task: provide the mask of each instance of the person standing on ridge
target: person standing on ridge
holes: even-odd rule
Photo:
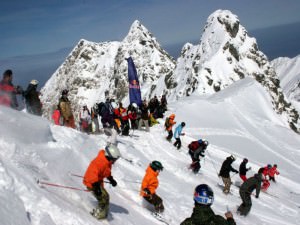
[[[226,212],[225,215],[226,219],[223,217],[219,215],[215,215],[215,214],[211,208],[212,203],[213,205],[214,198],[214,194],[212,190],[208,185],[204,184],[200,184],[195,188],[194,195],[194,208],[191,217],[185,219],[180,225],[198,225],[202,224],[217,225],[234,225],[236,224],[232,214],[230,211]]]
[[[71,107],[71,103],[68,98],[68,90],[64,89],[62,92],[61,99],[60,97],[59,103],[59,107],[61,114],[63,118],[63,125],[67,127],[69,127],[75,129],[75,123],[74,118]]]
[[[103,149],[99,151],[98,156],[94,159],[92,161],[88,167],[86,171],[83,179],[83,183],[87,188],[87,189],[91,191],[98,201],[98,207],[92,210],[91,214],[98,219],[103,219],[107,217],[109,209],[109,196],[108,192],[104,189],[104,178],[108,179],[110,183],[113,187],[118,186],[116,181],[111,174],[112,165],[118,160],[121,156],[119,149],[114,145],[107,145],[103,151]]]
[[[227,157],[225,161],[223,163],[220,170],[219,175],[219,177],[220,175],[224,184],[224,188],[223,191],[226,195],[227,194],[230,192],[231,180],[230,175],[230,171],[237,173],[239,172],[230,165],[235,161],[236,158],[232,155],[228,157]]]
[[[29,84],[26,90],[26,91],[23,92],[23,95],[25,99],[26,107],[27,112],[36,115],[41,116],[42,114],[42,105],[39,96],[39,92],[37,91],[38,81],[36,80],[32,80]]]
[[[242,204],[238,207],[238,211],[240,214],[241,215],[246,216],[250,211],[252,206],[251,197],[252,192],[256,189],[256,193],[255,197],[258,198],[261,189],[262,175],[261,173],[257,173],[252,177],[246,180],[241,186],[239,192],[240,196],[242,200]]]
[[[161,162],[157,161],[152,161],[146,170],[146,173],[143,179],[141,187],[140,195],[149,203],[154,206],[155,212],[160,213],[164,211],[164,207],[162,199],[156,194],[156,189],[158,188],[159,184],[158,178],[157,178],[159,174],[163,169]]]
[[[186,135],[184,134],[186,133],[182,133],[182,130],[185,126],[186,125],[185,122],[182,122],[181,124],[177,126],[174,133],[174,137],[176,140],[174,144],[173,144],[176,148],[177,146],[178,151],[181,147],[181,141],[180,136]]]
[[[240,178],[244,181],[243,182],[247,180],[246,174],[248,170],[249,171],[251,168],[252,167],[246,168],[246,166],[247,162],[248,164],[248,159],[246,158],[245,157],[240,165],[239,170],[239,174]]]
[[[14,87],[13,83],[12,85],[13,74],[12,70],[6,70],[3,74],[3,78],[0,82],[0,105],[2,105],[16,109],[18,108],[18,105],[16,95],[18,94],[22,94],[23,92],[22,88],[20,86]]]

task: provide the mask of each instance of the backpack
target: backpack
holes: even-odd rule
[[[170,118],[168,116],[165,121],[165,125],[164,123],[165,128],[168,128],[170,125],[170,120],[169,122]]]
[[[189,150],[194,151],[199,148],[200,145],[198,141],[195,141],[191,142],[188,146]]]

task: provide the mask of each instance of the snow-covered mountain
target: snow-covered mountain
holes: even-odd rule
[[[240,23],[238,17],[227,10],[217,10],[209,16],[206,24],[199,44],[195,46],[189,43],[184,46],[178,59],[174,73],[174,78],[177,85],[173,91],[172,89],[171,99],[177,99],[183,96],[188,96],[193,93],[204,94],[210,94],[224,89],[238,80],[242,79],[249,76],[255,78],[265,89],[270,95],[274,110],[278,113],[283,115],[289,126],[295,130],[299,129],[299,114],[284,96],[281,88],[279,79],[275,71],[265,55],[259,50],[255,39],[248,36],[246,29]]]
[[[287,128],[279,115],[274,112],[268,93],[255,79],[249,77],[238,81],[224,90],[208,96],[195,96],[185,97],[169,105],[167,115],[176,112],[176,122],[186,121],[185,134],[182,138],[183,147],[180,152],[164,139],[166,135],[162,123],[150,128],[150,132],[134,131],[134,137],[118,136],[118,143],[122,156],[113,166],[112,173],[119,185],[115,187],[104,184],[110,195],[110,210],[108,219],[100,222],[93,218],[89,213],[96,203],[91,193],[61,187],[45,185],[41,187],[37,184],[37,180],[56,185],[69,186],[85,190],[82,179],[70,174],[83,175],[90,162],[105,145],[107,140],[105,135],[87,135],[71,129],[50,124],[46,119],[0,106],[1,125],[0,130],[0,208],[1,225],[91,225],[95,224],[128,225],[156,225],[163,224],[151,216],[139,194],[140,184],[149,163],[154,160],[160,160],[164,167],[158,178],[160,183],[156,193],[163,198],[165,209],[165,217],[169,219],[170,225],[177,225],[191,215],[193,206],[193,190],[198,184],[205,183],[212,187],[216,199],[212,207],[215,213],[223,216],[228,205],[238,225],[262,224],[267,225],[294,225],[300,223],[300,172],[299,135]],[[280,175],[276,177],[278,183],[272,183],[267,194],[261,192],[258,199],[252,197],[252,210],[246,218],[236,214],[236,206],[241,204],[237,187],[231,186],[232,194],[224,195],[217,184],[222,182],[218,175],[222,161],[231,154],[235,154],[237,159],[232,166],[237,169],[245,156],[253,169],[246,174],[251,177],[262,165],[277,163]],[[190,142],[204,137],[210,143],[204,157],[200,160],[202,166],[199,174],[195,175],[188,169],[191,159],[187,152],[187,146]],[[232,182],[241,182],[239,176],[232,174]]]
[[[142,87],[142,96],[148,99],[150,95],[161,94],[169,87],[173,86],[171,77],[175,66],[175,61],[161,48],[159,44],[153,36],[139,21],[135,21],[132,25],[127,36],[120,42],[107,42],[97,43],[81,40],[72,51],[65,61],[50,78],[41,91],[42,95],[41,97],[45,111],[44,113],[48,118],[54,106],[57,105],[62,89],[68,89],[74,112],[77,116],[82,104],[86,104],[90,107],[95,103],[105,100],[105,93],[115,96],[116,99],[125,101],[128,96],[128,86],[127,63],[125,59],[130,55],[133,59],[136,67],[138,71],[139,81]]]
[[[280,79],[282,88],[284,92],[288,98],[298,110],[299,113],[300,109],[300,54],[299,56],[292,58],[282,57],[275,59],[271,62],[272,65],[275,69]]]

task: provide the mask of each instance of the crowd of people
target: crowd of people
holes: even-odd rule
[[[160,100],[155,95],[148,103],[145,99],[139,107],[135,102],[125,108],[121,102],[116,103],[115,99],[111,98],[107,98],[105,102],[96,103],[89,111],[88,105],[83,105],[79,114],[79,124],[81,132],[92,133],[100,133],[100,121],[102,125],[103,129],[108,129],[112,140],[108,142],[107,146],[99,152],[96,158],[92,160],[87,169],[84,176],[83,183],[93,194],[98,201],[98,206],[90,213],[98,219],[106,218],[109,210],[109,195],[104,186],[105,177],[113,187],[117,186],[117,182],[113,177],[111,173],[112,166],[121,156],[120,152],[117,146],[116,135],[129,135],[130,129],[136,129],[150,131],[150,127],[157,123],[156,118],[163,118],[167,108],[167,101],[164,94]],[[223,192],[226,194],[230,193],[230,189],[232,184],[230,172],[238,173],[243,183],[240,187],[239,192],[242,202],[238,209],[239,214],[245,216],[249,213],[252,206],[251,197],[252,192],[256,190],[255,198],[258,198],[261,190],[266,192],[270,185],[270,181],[276,182],[275,175],[279,175],[276,164],[263,167],[252,177],[248,178],[245,176],[252,167],[247,167],[248,159],[244,158],[240,165],[239,170],[232,167],[232,163],[237,159],[234,155],[230,155],[224,161],[217,176],[221,177],[224,184]],[[32,80],[25,91],[19,86],[14,86],[12,83],[13,74],[11,70],[6,70],[3,74],[3,78],[0,83],[0,105],[4,105],[16,109],[18,108],[17,95],[22,95],[25,100],[26,108],[26,112],[36,115],[42,115],[42,106],[37,89],[38,81]],[[214,200],[214,194],[212,189],[206,184],[200,184],[195,188],[194,195],[194,201],[195,205],[191,217],[186,219],[181,223],[182,225],[205,224],[235,224],[231,211],[225,213],[225,218],[214,214],[211,208]],[[154,211],[161,214],[164,210],[163,199],[155,192],[159,185],[158,176],[163,169],[163,165],[160,161],[154,160],[148,166],[144,177],[141,183],[140,195],[150,204],[154,206]],[[61,125],[72,128],[76,128],[74,115],[73,115],[71,103],[68,97],[69,92],[65,88],[62,92],[57,105],[52,114],[52,119],[56,125]],[[204,139],[200,139],[191,142],[188,146],[188,152],[192,161],[189,168],[197,175],[201,167],[200,162],[205,155],[209,142]],[[176,123],[174,113],[165,119],[164,127],[168,134],[166,140],[172,143],[172,138],[176,139],[173,144],[176,149],[180,150],[182,145],[181,136],[186,135],[183,131],[187,123],[181,121],[175,128],[173,133],[173,128]]]

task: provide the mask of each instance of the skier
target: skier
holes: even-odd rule
[[[192,165],[191,163],[190,167],[196,175],[196,173],[198,173],[201,167],[200,162],[200,156],[203,157],[205,157],[204,153],[209,143],[205,140],[199,139],[198,141],[194,141],[189,144],[188,146],[189,150],[189,154],[190,154],[192,161]]]
[[[91,114],[92,124],[94,125],[94,129],[92,129],[93,133],[98,134],[100,133],[99,125],[98,114],[98,104],[96,103],[91,109]]]
[[[159,184],[158,178],[157,178],[159,174],[163,169],[161,162],[157,161],[152,161],[146,170],[146,173],[143,179],[141,187],[140,195],[148,202],[154,206],[155,210],[155,212],[160,213],[164,211],[164,207],[162,199],[156,194],[156,189],[158,188]]]
[[[280,174],[278,170],[277,169],[277,164],[274,164],[272,168],[270,169],[269,174],[269,180],[273,180],[271,181],[276,182],[275,179],[275,174],[278,175]]]
[[[184,134],[186,133],[182,133],[182,130],[185,126],[186,125],[185,122],[182,122],[181,124],[177,126],[174,133],[174,137],[176,140],[174,144],[173,144],[176,148],[177,146],[178,151],[181,147],[181,141],[180,136],[186,135]]]
[[[227,194],[230,192],[231,180],[230,175],[230,171],[237,173],[239,172],[230,165],[235,161],[236,158],[232,155],[228,157],[227,157],[225,161],[223,163],[220,170],[219,175],[219,177],[220,175],[224,184],[224,188],[223,191],[226,195]]]
[[[25,99],[26,106],[27,112],[36,115],[41,116],[42,114],[42,105],[39,96],[39,92],[37,91],[38,81],[36,80],[32,80],[29,84],[26,90],[26,91],[23,92],[23,95]]]
[[[248,159],[246,158],[245,157],[240,165],[239,170],[239,174],[240,178],[244,181],[248,180],[247,179],[246,175],[247,171],[251,170],[251,167],[247,168],[246,167],[247,162],[248,164]]]
[[[262,187],[261,190],[263,191],[267,191],[268,187],[269,189],[270,183],[268,179],[269,173],[271,168],[272,168],[271,164],[268,164],[268,165],[259,169],[259,171],[261,171],[263,176],[262,181],[263,185],[262,183]]]
[[[170,116],[166,118],[165,124],[165,128],[168,132],[168,136],[166,138],[170,143],[172,138],[173,137],[173,133],[172,128],[174,124],[176,124],[175,120],[174,122],[175,116],[175,114],[171,114]]]
[[[240,214],[241,215],[246,216],[250,211],[252,206],[251,197],[251,193],[252,193],[254,189],[256,189],[256,193],[255,197],[258,198],[260,193],[262,178],[262,174],[260,173],[258,173],[248,179],[241,185],[239,193],[242,200],[242,204],[238,207],[238,211]]]
[[[226,219],[219,215],[214,215],[216,214],[212,211],[211,206],[213,204],[214,198],[214,194],[212,190],[208,185],[204,184],[200,184],[195,188],[194,197],[194,207],[193,212],[190,218],[186,218],[181,224],[182,225],[196,225],[200,224],[219,225],[234,225],[236,224],[230,211],[226,212],[225,215]]]
[[[71,110],[71,103],[68,98],[68,90],[64,89],[62,92],[61,99],[60,97],[59,103],[59,107],[61,114],[63,117],[63,125],[67,127],[70,127],[75,129],[75,124],[74,117]]]
[[[103,178],[107,178],[113,187],[118,186],[116,181],[111,174],[112,165],[116,162],[119,157],[121,157],[119,149],[114,145],[107,145],[104,150],[100,150],[97,157],[91,162],[86,171],[84,177],[83,182],[87,187],[87,189],[91,191],[98,201],[98,207],[92,210],[91,214],[98,219],[102,219],[106,218],[108,213],[109,207],[109,196],[108,192],[104,189],[104,183]]]

